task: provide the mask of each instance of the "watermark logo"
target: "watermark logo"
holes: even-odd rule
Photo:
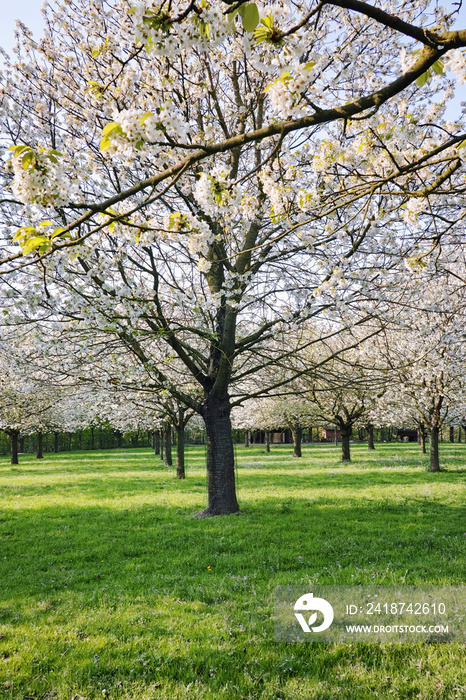
[[[312,631],[316,633],[321,632],[329,628],[333,621],[334,617],[334,612],[330,603],[326,600],[322,598],[314,597],[313,593],[306,593],[297,600],[294,606],[295,616],[304,632],[309,633]],[[318,626],[313,626],[318,617],[317,612],[323,613],[323,621]],[[318,611],[311,614],[307,622],[302,612],[308,613],[311,611]]]
[[[274,621],[276,641],[337,642],[370,641],[443,643],[447,642],[466,643],[466,586],[444,586],[374,585],[323,585],[314,584],[310,593],[308,586],[278,586],[275,591]]]

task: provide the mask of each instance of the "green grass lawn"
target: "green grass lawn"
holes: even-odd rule
[[[241,515],[207,519],[192,517],[207,505],[203,447],[187,448],[187,480],[180,483],[149,449],[47,454],[42,461],[25,454],[17,467],[0,457],[0,700],[93,700],[97,698],[128,700],[241,698],[262,699],[341,699],[405,698],[447,700],[466,698],[466,644],[360,644],[277,643],[273,634],[273,595],[276,585],[339,584],[466,584],[466,445],[441,445],[442,473],[426,473],[427,460],[416,445],[381,445],[371,454],[365,446],[352,445],[353,463],[341,466],[336,446],[305,446],[302,460],[292,458],[290,446],[274,446],[268,455],[262,446],[237,447],[237,476]]]

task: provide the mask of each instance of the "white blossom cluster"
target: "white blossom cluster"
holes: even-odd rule
[[[309,67],[298,65],[293,66],[290,71],[286,71],[269,85],[267,89],[272,108],[279,118],[285,119],[291,117],[298,118],[309,113],[309,106],[305,103],[300,103],[301,96],[307,89],[314,79],[318,63],[312,62]]]
[[[139,0],[130,10],[136,40],[145,45],[149,53],[158,56],[170,56],[189,47],[195,46],[201,49],[207,50],[219,44],[232,33],[232,25],[227,16],[223,13],[224,7],[222,3],[215,0],[201,8],[199,14],[193,14],[183,25],[172,22],[178,12],[185,8],[177,7],[168,13],[162,5],[152,0]]]
[[[330,169],[337,160],[343,161],[345,154],[339,144],[336,140],[324,140],[320,142],[320,147],[313,158],[312,165],[313,171],[317,173],[324,172]],[[356,149],[359,149],[359,145],[356,145]]]
[[[348,125],[344,137],[323,139],[317,143],[312,161],[312,170],[318,177],[319,191],[329,195],[344,182],[346,191],[350,192],[353,185],[361,194],[362,176],[367,180],[391,177],[397,173],[398,165],[423,159],[427,149],[436,147],[438,130],[434,126],[440,122],[446,103],[451,96],[451,91],[446,90],[443,95],[441,104],[433,104],[423,115],[425,130],[419,131],[417,120],[409,113],[407,103],[402,103],[396,113],[379,114],[367,120],[370,127],[361,130],[358,123]],[[401,187],[400,198],[404,187],[406,195],[416,191],[415,200],[422,196],[422,191],[435,181],[435,171],[427,160],[425,164],[419,171],[417,178],[401,177],[397,180]],[[422,225],[422,220],[416,216],[422,208],[419,204],[412,201],[404,212],[404,220],[409,223]],[[319,197],[311,197],[309,203],[305,194],[300,197],[301,208],[305,211],[320,201]],[[445,122],[445,128],[451,135],[460,132],[460,123]],[[454,144],[444,152],[444,156],[453,160],[459,156]]]
[[[188,248],[191,255],[200,257],[198,264],[198,268],[204,272],[208,271],[210,268],[210,263],[206,258],[209,252],[209,248],[215,240],[215,235],[205,221],[203,221],[194,215],[190,213],[187,216],[192,232],[188,240]]]
[[[427,204],[426,200],[420,197],[418,198],[409,198],[405,206],[403,218],[406,223],[415,223],[418,219],[420,213],[426,208]]]
[[[260,178],[264,192],[269,198],[272,209],[273,216],[280,216],[286,213],[289,207],[288,196],[291,191],[291,188],[284,185],[280,182],[276,182],[270,171],[264,171],[260,173]]]
[[[113,112],[113,123],[120,125],[122,133],[115,131],[109,135],[110,143],[108,152],[128,157],[133,158],[153,142],[162,140],[163,131],[170,138],[178,142],[186,142],[191,128],[176,112],[170,102],[166,101],[159,109],[157,113],[145,112],[140,109],[134,108]]]
[[[228,173],[217,166],[207,173],[204,172],[200,173],[193,189],[193,194],[198,204],[205,213],[215,217],[222,215],[229,215],[236,209],[241,206],[242,196],[242,190],[228,180]]]
[[[202,272],[208,272],[211,266],[211,264],[207,258],[210,247],[215,239],[215,235],[212,231],[207,222],[190,212],[183,214],[183,223],[180,229],[173,225],[172,215],[167,214],[164,219],[164,231],[161,237],[168,240],[177,241],[179,237],[179,229],[183,238],[187,235],[187,245],[190,256],[197,260],[197,267]]]
[[[444,64],[445,68],[454,72],[457,78],[459,83],[463,85],[466,84],[466,54],[464,50],[456,49],[447,53],[444,60]]]
[[[76,199],[79,192],[79,187],[77,181],[70,178],[69,171],[62,159],[54,157],[54,162],[50,157],[52,149],[43,149],[35,154],[35,162],[27,167],[23,167],[22,157],[13,157],[9,164],[14,173],[12,188],[14,194],[22,204],[33,204],[48,207],[61,207]]]
[[[257,198],[253,196],[246,191],[241,198],[240,209],[241,215],[244,221],[249,222],[253,221],[257,217],[258,213],[259,204]]]
[[[400,66],[403,73],[404,73],[412,69],[419,57],[419,55],[407,51],[406,48],[402,48],[399,56]]]
[[[206,213],[211,214],[217,211],[218,204],[215,198],[215,182],[212,176],[209,177],[207,173],[203,172],[200,173],[193,190],[194,197],[198,203]],[[224,185],[222,184],[218,183],[218,188]]]

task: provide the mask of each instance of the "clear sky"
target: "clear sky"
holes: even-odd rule
[[[9,52],[14,44],[14,38],[15,20],[19,19],[31,29],[36,37],[40,36],[43,27],[41,12],[42,0],[0,0],[0,46]]]

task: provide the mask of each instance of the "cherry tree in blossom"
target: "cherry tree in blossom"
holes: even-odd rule
[[[461,219],[464,186],[461,149],[465,139],[463,124],[443,121],[444,106],[452,92],[453,70],[464,80],[466,31],[449,31],[452,18],[420,1],[409,2],[395,12],[355,0],[293,3],[196,4],[76,0],[46,9],[46,32],[37,45],[25,29],[19,33],[16,59],[5,62],[2,80],[1,129],[5,158],[1,204],[5,236],[2,270],[15,271],[15,291],[32,308],[107,334],[131,352],[158,387],[205,420],[208,444],[207,460],[209,499],[206,515],[237,512],[230,414],[235,388],[273,362],[283,363],[288,353],[269,343],[333,306],[371,304],[375,279],[404,260],[416,260],[441,239],[452,235]],[[171,373],[171,356],[181,363],[202,396],[184,390]],[[282,380],[274,380],[262,390],[267,393]],[[162,360],[153,343],[165,347]]]
[[[432,279],[428,270],[414,270],[412,274],[417,294],[410,297],[411,303],[403,309],[398,308],[397,325],[379,339],[380,352],[391,374],[391,381],[379,409],[385,416],[386,423],[412,425],[422,434],[428,430],[430,443],[430,471],[440,471],[439,448],[440,429],[447,419],[451,425],[461,425],[466,414],[465,353],[465,311],[464,282],[458,275],[458,264],[452,263],[442,277]]]

